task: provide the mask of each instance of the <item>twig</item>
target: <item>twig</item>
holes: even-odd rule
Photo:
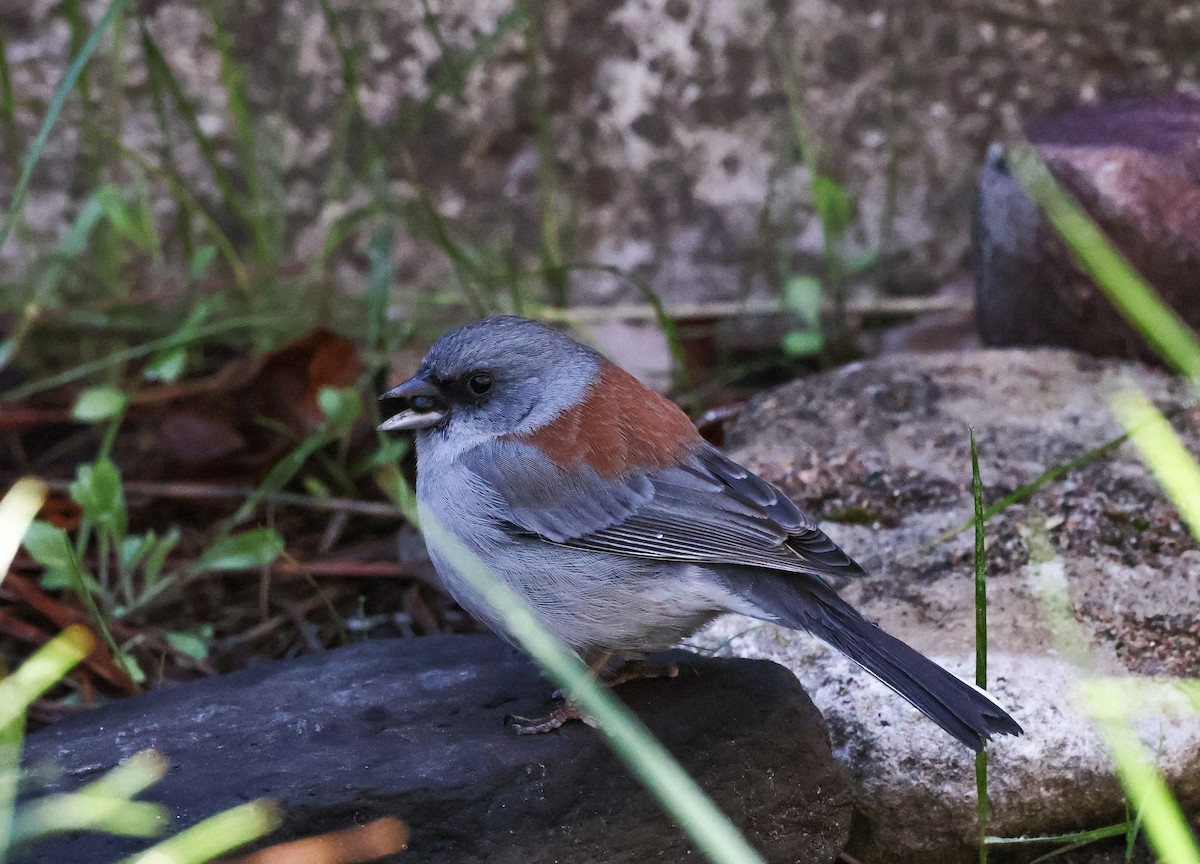
[[[922,297],[896,297],[846,301],[846,313],[858,315],[910,315],[948,311],[971,311],[974,302],[968,298]],[[541,308],[532,314],[543,319],[578,325],[593,325],[615,321],[636,322],[656,322],[659,315],[650,304],[626,304],[606,307]],[[666,314],[673,319],[702,318],[736,318],[754,315],[773,315],[789,312],[778,297],[729,302],[689,303],[665,305]]]
[[[254,487],[244,486],[226,486],[185,482],[161,483],[131,481],[125,483],[123,488],[128,496],[141,495],[150,497],[195,500],[239,501],[247,499],[256,491]],[[299,493],[277,492],[264,495],[264,500],[275,504],[381,518],[403,518],[402,512],[392,504],[339,498],[318,499]],[[48,488],[56,492],[68,492],[72,481],[58,479],[46,480]]]
[[[411,578],[428,584],[430,580],[415,567],[397,562],[361,562],[340,560],[293,563],[281,560],[276,562],[269,567],[272,575],[287,576],[308,574],[313,576],[355,578]]]

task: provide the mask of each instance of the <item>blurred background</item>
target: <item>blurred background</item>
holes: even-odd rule
[[[451,321],[487,312],[561,309],[661,388],[671,382],[662,338],[617,327],[654,323],[649,300],[665,303],[678,321],[723,327],[716,349],[751,348],[761,366],[773,348],[793,357],[836,359],[880,347],[863,328],[894,322],[892,310],[964,308],[977,180],[987,145],[1017,136],[1027,121],[1076,103],[1194,88],[1200,19],[1193,4],[1105,2],[770,3],[654,2],[559,4],[545,2],[291,3],[128,3],[105,30],[42,148],[20,213],[0,250],[0,282],[10,311],[38,303],[38,330],[75,318],[101,339],[117,328],[160,333],[203,301],[215,304],[210,316],[260,315],[242,336],[261,348],[321,325],[389,352],[408,333],[423,343]],[[71,56],[94,31],[106,3],[4,3],[0,184],[11,190]],[[68,364],[71,351],[43,351],[47,363]]]

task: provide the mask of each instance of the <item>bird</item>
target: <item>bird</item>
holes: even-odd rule
[[[705,441],[684,411],[590,347],[542,323],[516,316],[495,316],[461,325],[442,335],[428,351],[414,376],[380,396],[406,405],[379,425],[380,430],[415,432],[417,502],[522,598],[544,626],[608,684],[675,671],[642,661],[646,653],[670,648],[722,613],[738,613],[810,633],[840,651],[894,690],[962,744],[978,752],[993,735],[1019,735],[1024,730],[985,691],[960,679],[862,616],[835,592],[828,580],[866,575],[861,567],[829,538],[786,494]],[[447,591],[474,617],[505,635],[496,614],[432,543],[429,555]],[[568,698],[545,718],[514,718],[517,733],[549,732],[572,719],[586,719]]]

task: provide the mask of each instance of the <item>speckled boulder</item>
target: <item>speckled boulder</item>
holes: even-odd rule
[[[986,500],[991,502],[1121,434],[1108,406],[1114,392],[1133,384],[1175,415],[1174,422],[1193,452],[1200,452],[1200,412],[1180,408],[1191,398],[1188,386],[1135,363],[1099,360],[1061,350],[894,356],[791,383],[761,396],[732,430],[730,451],[823,519],[824,528],[867,568],[869,576],[838,587],[869,618],[963,676],[973,676],[973,532],[930,547],[929,543],[972,517],[968,427],[976,428]],[[1200,551],[1130,445],[1057,480],[987,522],[990,611],[990,690],[1028,732],[1024,737],[998,739],[991,744],[992,834],[1015,836],[1097,827],[1124,819],[1122,796],[1109,757],[1072,693],[1079,673],[1057,648],[1033,585],[1024,536],[1043,520],[1068,580],[1071,611],[1086,635],[1098,671],[1116,675],[1199,675],[1200,663]],[[863,818],[850,849],[865,862],[974,861],[975,801],[972,754],[836,652],[806,636],[747,619],[726,618],[698,637],[698,643],[741,656],[770,658],[793,669],[824,714]],[[1189,813],[1200,811],[1200,724],[1194,716],[1145,716],[1138,720],[1141,733]]]
[[[492,274],[512,265],[494,251],[514,248],[518,271],[538,266],[544,204],[553,205],[563,258],[632,270],[669,301],[729,299],[776,290],[782,273],[823,271],[823,242],[811,195],[811,164],[843,185],[858,208],[842,251],[848,259],[878,248],[884,280],[906,291],[933,284],[964,261],[978,160],[988,142],[1017,131],[1022,116],[1097,90],[1194,83],[1200,21],[1189,4],[1103,0],[1088,4],[1011,0],[901,4],[887,2],[642,0],[515,4],[509,0],[465,0],[377,4],[332,0],[333,20],[353,59],[359,102],[385,156],[393,201],[410,216],[396,238],[397,285],[462,292],[444,252],[430,240],[428,206],[435,207],[456,239]],[[307,263],[319,256],[336,220],[368,203],[378,183],[363,173],[362,130],[353,114],[335,41],[317,0],[217,0],[210,8],[173,0],[131,5],[146,23],[236,189],[253,173],[259,201],[243,201],[272,215],[281,260]],[[0,249],[0,280],[17,285],[69,223],[93,175],[76,94],[51,137],[27,203],[25,226]],[[18,144],[31,140],[68,60],[72,33],[57,4],[6,2],[0,12],[13,86]],[[165,157],[137,27],[126,25],[117,66],[107,39],[89,68],[95,122],[154,164]],[[237,241],[246,231],[221,200],[206,162],[171,109],[174,170]],[[255,124],[254,147],[241,143],[225,86],[213,17],[228,38]],[[582,269],[571,274],[570,296],[588,302],[641,299],[636,286],[607,272]],[[346,288],[365,285],[367,230],[338,247],[331,273]],[[176,205],[168,187],[152,175],[145,179],[164,234],[172,233]],[[795,84],[809,152],[801,156],[787,108],[785,80]],[[11,188],[18,158],[0,159],[0,188]],[[119,67],[125,104],[110,90]],[[140,173],[129,161],[117,179]],[[155,278],[155,290],[172,291],[169,281]]]

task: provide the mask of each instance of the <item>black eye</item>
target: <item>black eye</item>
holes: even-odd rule
[[[493,383],[493,379],[491,375],[485,372],[481,372],[473,375],[468,379],[467,383],[468,387],[473,394],[477,396],[481,396],[487,393],[492,389]]]

